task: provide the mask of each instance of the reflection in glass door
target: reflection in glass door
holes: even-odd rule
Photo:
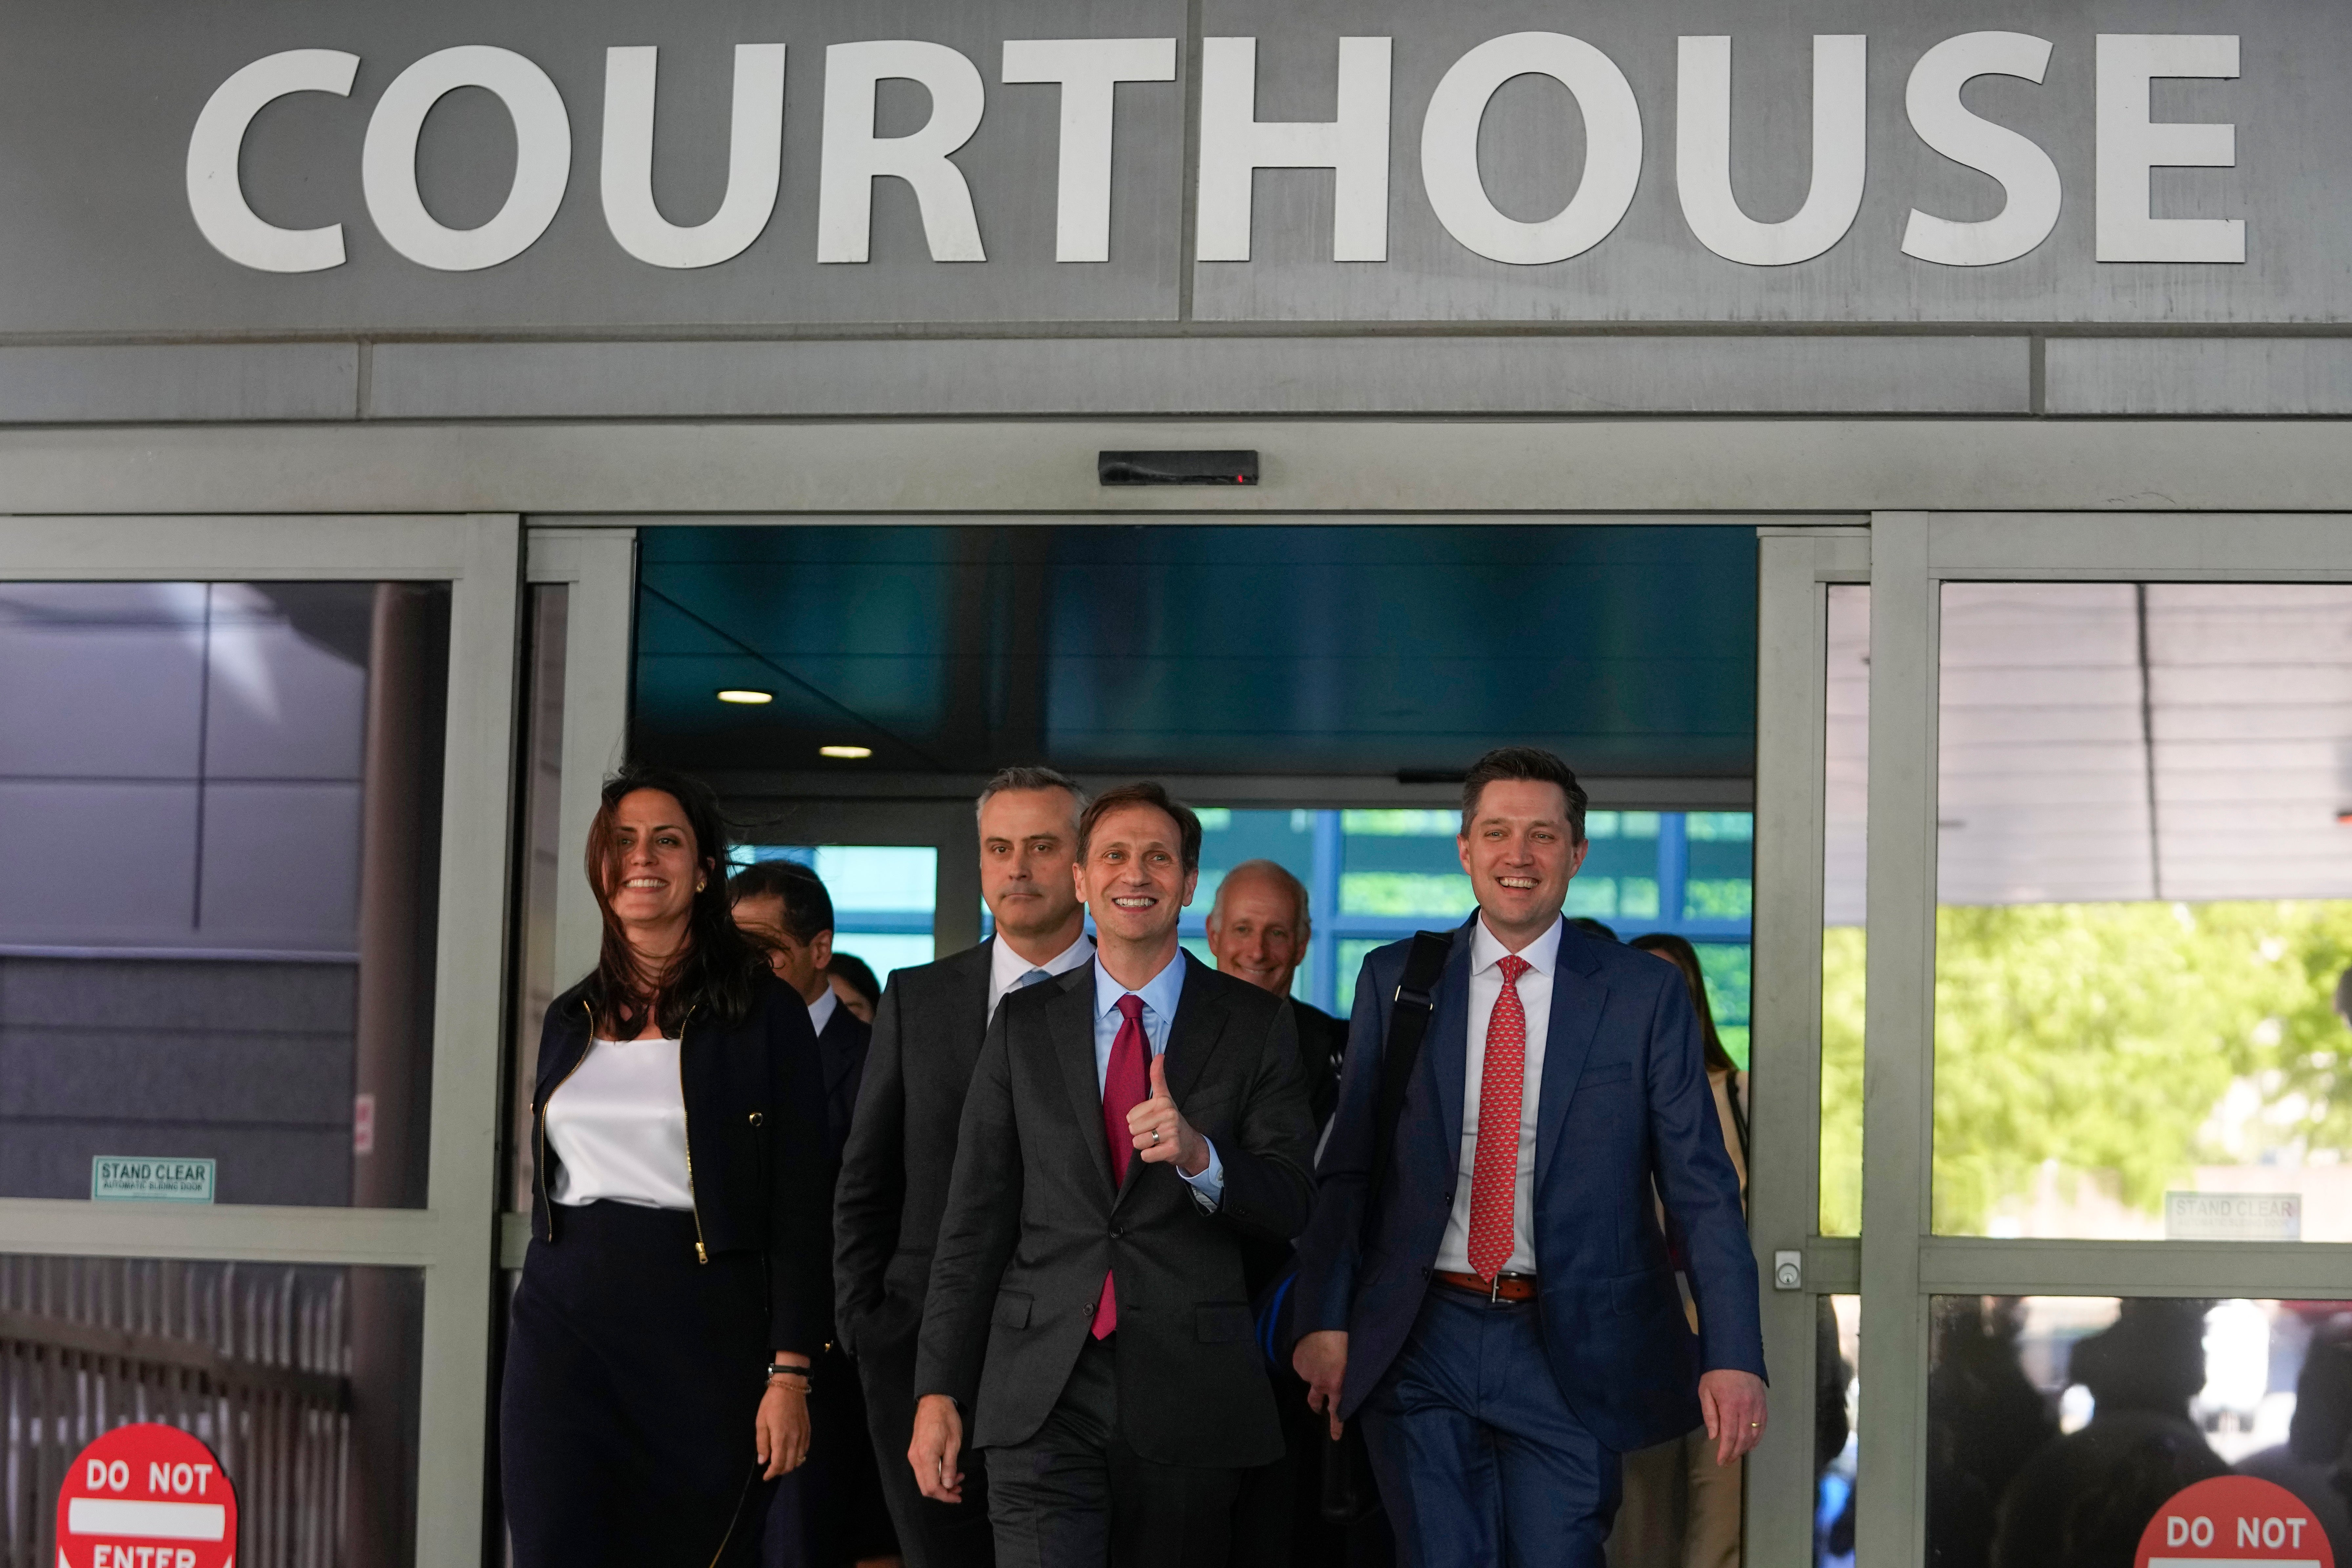
[[[0,584],[0,807],[17,829],[10,875],[0,888],[0,1196],[91,1198],[107,1184],[93,1162],[122,1156],[209,1162],[208,1202],[417,1207],[425,1202],[433,951],[450,600],[446,584],[382,583],[49,583]]]
[[[1861,1338],[1870,1352],[1856,1544],[1861,1561],[2015,1568],[2123,1560],[2175,1492],[2227,1471],[2277,1480],[2340,1534],[2352,1369],[2342,1354],[2352,1262],[2352,1117],[2337,1079],[2352,1061],[2352,1027],[2338,1012],[2352,942],[2352,535],[2332,517],[1880,515],[1872,523],[1869,1036]]]
[[[1950,1236],[2352,1241],[2352,1100],[2339,1085],[2352,1052],[2352,585],[2296,584],[1950,582],[1942,590],[1935,1071],[1935,1230]]]

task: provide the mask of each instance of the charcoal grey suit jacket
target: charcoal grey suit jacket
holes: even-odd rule
[[[1172,1163],[1131,1159],[1124,1183],[1113,1184],[1094,1052],[1095,963],[1007,997],[1000,1006],[970,1086],[924,1312],[917,1364],[917,1394],[950,1394],[977,1416],[967,1440],[977,1448],[1022,1443],[1034,1436],[1054,1407],[1088,1337],[1106,1270],[1115,1271],[1118,1316],[1115,1345],[1122,1436],[1146,1460],[1241,1468],[1270,1462],[1284,1451],[1270,1382],[1255,1339],[1242,1247],[1245,1236],[1286,1240],[1304,1227],[1310,1202],[1313,1136],[1288,1002],[1179,954],[1187,970],[1165,1051],[1168,1087],[1181,1114],[1216,1147],[1225,1179],[1219,1208],[1205,1211]]]
[[[966,1090],[988,1026],[987,997],[993,938],[932,963],[894,972],[877,1008],[835,1194],[835,1268],[836,1336],[855,1354],[912,1351],[950,1175]]]

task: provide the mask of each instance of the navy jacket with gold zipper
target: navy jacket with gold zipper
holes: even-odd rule
[[[772,1350],[815,1354],[831,1336],[831,1180],[824,1121],[825,1083],[805,1004],[789,988],[764,972],[754,977],[751,1005],[742,1021],[730,1026],[703,1014],[690,1015],[681,1031],[680,1079],[687,1121],[688,1172],[699,1257],[746,1251],[764,1254],[769,1285]],[[541,1244],[561,1245],[562,1218],[547,1195],[557,1157],[544,1135],[547,1101],[584,1058],[593,1034],[584,982],[551,1003],[543,1026],[532,1100],[532,1235]]]

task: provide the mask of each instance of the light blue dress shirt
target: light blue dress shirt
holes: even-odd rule
[[[1185,978],[1186,965],[1194,961],[1181,948],[1159,973],[1135,993],[1143,1002],[1141,1023],[1151,1055],[1156,1058],[1164,1053]],[[1122,1019],[1117,1002],[1129,992],[1108,974],[1097,957],[1094,968],[1095,998],[1094,1050],[1098,1096],[1104,1089],[1111,1054]],[[1213,1142],[1203,1138],[1210,1152],[1207,1165],[1198,1176],[1179,1172],[1204,1208],[1213,1211],[1221,1203],[1223,1182],[1222,1161]]]

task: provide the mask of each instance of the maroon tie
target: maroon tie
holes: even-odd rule
[[[1103,1123],[1115,1188],[1123,1183],[1135,1152],[1128,1122],[1129,1111],[1150,1098],[1147,1039],[1141,1023],[1142,999],[1133,993],[1121,995],[1115,1004],[1122,1018],[1110,1052],[1104,1081]],[[1117,1327],[1118,1315],[1113,1274],[1107,1272],[1093,1321],[1092,1334],[1097,1340],[1108,1337]]]

